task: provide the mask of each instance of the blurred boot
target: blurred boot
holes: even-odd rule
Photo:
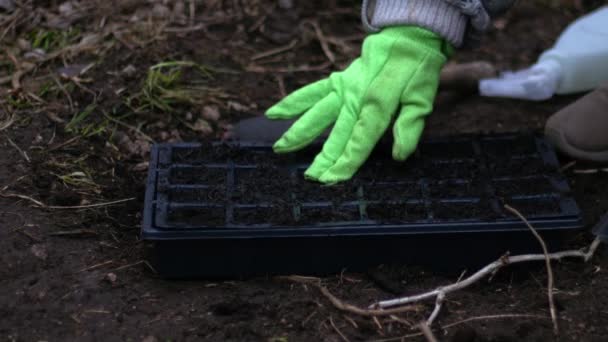
[[[599,162],[608,162],[608,84],[604,84],[594,91],[588,94],[567,107],[554,114],[546,123],[545,132],[547,139],[555,145],[558,150],[571,157],[581,160]]]

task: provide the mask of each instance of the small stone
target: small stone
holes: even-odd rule
[[[34,60],[41,60],[45,58],[46,56],[46,52],[42,49],[38,48],[31,51],[25,53],[23,56],[25,59]]]
[[[143,162],[141,162],[137,164],[133,167],[132,171],[137,172],[143,172],[149,169],[149,162],[147,161]]]
[[[171,14],[171,10],[166,6],[156,3],[158,4],[155,4],[152,10],[152,15],[156,18],[161,19],[168,18]]]
[[[121,70],[121,73],[127,77],[133,77],[136,75],[137,71],[137,70],[131,63]]]
[[[57,69],[57,73],[63,78],[69,79],[72,78],[79,76],[90,66],[86,64],[73,64],[67,66],[61,67]]]
[[[213,122],[217,122],[220,118],[220,114],[219,110],[217,106],[204,106],[202,112],[202,117],[206,120]]]
[[[179,23],[185,24],[186,22],[186,16],[185,5],[183,1],[176,1],[173,6],[173,13],[172,11],[173,16],[173,20]]]
[[[151,335],[146,337],[141,341],[144,342],[156,342],[158,341],[156,337]]]
[[[114,273],[107,273],[103,279],[112,284],[115,284],[117,280],[117,275]]]
[[[213,129],[209,123],[206,120],[202,119],[198,119],[192,127],[193,130],[202,134],[203,135],[208,135],[213,133]]]
[[[245,112],[249,111],[249,107],[248,107],[245,105],[235,101],[228,101],[227,104],[228,108],[234,110],[238,112]]]
[[[17,45],[19,48],[19,49],[23,51],[27,51],[31,50],[32,46],[30,41],[22,38],[19,38],[17,41]]]
[[[60,4],[58,9],[60,14],[63,16],[67,16],[65,17],[72,15],[75,11],[74,7],[72,3],[68,1],[65,2],[61,4]]]
[[[118,131],[113,134],[113,141],[115,145],[119,147],[121,151],[125,152],[128,156],[135,156],[144,157],[148,155],[150,151],[150,145],[147,141],[143,139],[139,139],[133,140],[126,134],[122,132]]]
[[[45,246],[41,244],[35,244],[31,246],[30,250],[33,255],[42,260],[46,260],[48,256],[47,251]]]
[[[191,112],[187,112],[185,116],[186,120],[188,121],[192,121],[193,117],[193,114]]]
[[[168,142],[174,142],[183,141],[183,139],[180,134],[178,129],[173,129],[169,132],[170,134],[170,136]]]

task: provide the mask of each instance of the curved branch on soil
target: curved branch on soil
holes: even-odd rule
[[[516,209],[512,207],[505,203],[504,208],[509,211],[515,215],[524,222],[531,231],[535,237],[539,242],[543,251],[545,258],[545,263],[547,271],[548,278],[547,283],[547,293],[554,333],[556,336],[559,332],[559,327],[557,317],[557,311],[555,305],[553,293],[554,291],[554,275],[553,270],[551,264],[551,260],[548,255],[548,250],[545,242],[538,232],[536,230],[522,214]]]
[[[474,284],[484,278],[491,275],[502,268],[511,264],[535,261],[545,261],[547,257],[551,260],[560,260],[566,258],[578,258],[582,259],[586,262],[592,258],[601,242],[597,237],[588,248],[577,250],[571,250],[546,254],[531,254],[512,256],[505,256],[491,263],[465,279],[449,285],[443,286],[431,291],[422,293],[415,295],[377,302],[371,305],[369,309],[374,308],[384,309],[404,305],[416,303],[426,300],[436,298],[442,293],[446,295],[452,292],[464,289]]]
[[[364,309],[344,302],[333,295],[325,286],[321,285],[321,281],[319,278],[298,276],[287,276],[283,277],[276,277],[279,279],[283,279],[303,284],[310,285],[317,287],[326,298],[339,310],[352,313],[357,315],[369,317],[388,316],[405,312],[415,312],[419,311],[423,308],[418,305],[413,305],[390,309]]]

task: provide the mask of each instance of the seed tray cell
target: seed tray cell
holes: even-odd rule
[[[520,210],[544,237],[551,248],[557,248],[565,234],[577,231],[582,225],[580,210],[570,195],[568,183],[560,172],[555,152],[542,138],[535,135],[505,134],[493,136],[465,136],[430,140],[421,143],[417,152],[404,163],[392,161],[389,146],[380,145],[352,181],[326,186],[306,180],[302,174],[321,146],[286,155],[274,155],[271,144],[248,143],[162,144],[153,146],[148,179],[142,236],[149,244],[151,261],[159,272],[168,277],[228,277],[280,273],[318,273],[337,272],[344,268],[358,270],[381,263],[402,262],[457,268],[472,267],[494,259],[506,252],[538,252],[539,246],[525,225],[503,208],[506,203]]]

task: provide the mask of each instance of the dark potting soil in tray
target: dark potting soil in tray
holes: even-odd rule
[[[533,135],[502,135],[495,137],[465,137],[454,140],[437,140],[423,143],[416,154],[404,163],[395,162],[385,153],[374,153],[353,180],[330,187],[306,180],[303,175],[314,149],[298,154],[276,155],[268,145],[189,144],[160,145],[153,148],[156,155],[151,174],[157,187],[155,198],[148,204],[156,212],[154,225],[164,230],[207,228],[239,228],[249,226],[284,227],[339,226],[345,222],[362,226],[389,223],[425,222],[430,224],[452,222],[489,222],[512,218],[502,207],[505,202],[511,204],[532,218],[539,217],[548,218],[576,214],[576,208],[567,197],[568,185],[559,173],[556,158],[550,147],[541,139]]]
[[[390,155],[390,146],[379,146],[352,180],[331,186],[305,180],[304,172],[321,146],[282,156],[273,153],[271,145],[251,144],[229,145],[221,143],[155,145],[152,151],[142,233],[143,239],[160,243],[168,241],[159,265],[168,274],[221,275],[253,271],[261,261],[273,264],[276,257],[284,257],[282,271],[318,270],[319,264],[302,256],[315,251],[315,257],[333,262],[323,264],[331,269],[365,257],[356,248],[370,250],[364,261],[397,258],[394,249],[371,252],[390,244],[410,243],[409,248],[430,248],[413,237],[426,238],[426,244],[441,239],[454,240],[471,233],[492,241],[496,238],[484,234],[494,232],[498,234],[517,232],[529,235],[529,230],[520,220],[504,209],[504,203],[516,207],[542,234],[581,228],[580,210],[569,194],[569,186],[559,171],[559,165],[553,149],[543,139],[533,135],[500,135],[496,136],[464,136],[423,142],[416,153],[405,162],[394,162]],[[219,258],[234,260],[226,270],[209,260],[193,268],[174,269],[172,258]],[[509,249],[520,238],[509,235],[491,243],[504,243]],[[248,267],[236,261],[248,255],[252,258]],[[467,237],[466,241],[479,245],[485,242]],[[366,244],[367,238],[376,241],[377,246]],[[229,241],[240,241],[237,246]],[[175,245],[176,241],[188,245]]]

